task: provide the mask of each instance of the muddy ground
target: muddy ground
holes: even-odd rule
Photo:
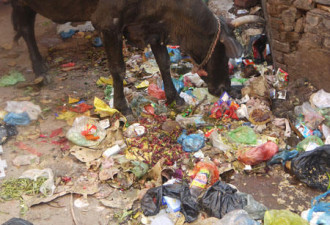
[[[56,25],[48,19],[38,16],[36,22],[36,35],[42,55],[46,58],[50,68],[49,74],[52,79],[52,83],[39,89],[9,87],[0,87],[0,109],[4,109],[8,100],[28,100],[40,105],[43,110],[42,118],[28,126],[18,128],[20,135],[12,139],[3,146],[4,152],[0,157],[8,162],[6,173],[6,178],[16,178],[24,171],[30,168],[30,166],[15,167],[12,163],[13,157],[25,153],[14,145],[19,139],[34,147],[42,154],[40,167],[51,167],[57,176],[64,176],[73,173],[82,173],[86,170],[84,165],[61,150],[60,147],[38,138],[38,134],[50,134],[52,130],[63,127],[65,131],[70,127],[63,121],[54,119],[57,107],[64,104],[68,96],[76,96],[84,99],[91,105],[95,96],[104,97],[103,90],[97,87],[96,82],[99,77],[108,75],[103,49],[93,47],[90,40],[73,38],[63,41],[56,33]],[[283,170],[281,166],[274,166],[269,173],[251,174],[234,174],[231,183],[236,186],[239,190],[253,195],[255,199],[266,205],[270,209],[288,209],[298,213],[310,207],[310,200],[321,192],[313,190],[298,182]],[[50,224],[55,225],[64,224],[69,225],[73,224],[72,209],[76,218],[81,225],[96,224],[116,224],[115,213],[123,211],[116,208],[104,207],[95,196],[88,196],[89,206],[81,209],[72,206],[72,201],[80,197],[79,195],[66,195],[46,204],[41,204],[30,209],[24,215],[20,215],[19,201],[10,201],[0,202],[0,223],[4,222],[13,217],[21,217],[28,220],[36,225]],[[10,15],[11,9],[9,5],[0,4],[0,77],[14,69],[22,72],[28,81],[34,80],[26,45],[22,39],[17,45],[12,43],[14,33],[10,21]],[[79,69],[62,73],[56,60],[60,58],[65,62],[75,61]],[[112,193],[120,191],[107,186],[103,188]],[[219,7],[221,3],[214,1],[210,3],[212,7]]]

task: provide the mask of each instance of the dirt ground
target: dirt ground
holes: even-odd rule
[[[74,173],[86,173],[85,165],[62,151],[59,146],[52,144],[49,140],[45,141],[35,136],[41,134],[50,134],[52,130],[63,127],[65,131],[70,127],[61,120],[56,120],[54,115],[57,107],[64,104],[68,96],[78,96],[85,99],[88,103],[92,103],[94,96],[104,97],[103,90],[97,87],[96,82],[100,76],[107,76],[106,62],[102,48],[93,48],[89,39],[71,39],[64,41],[56,34],[56,25],[47,19],[38,16],[35,27],[39,48],[43,56],[47,58],[50,69],[49,73],[52,79],[52,83],[39,89],[8,87],[0,87],[0,109],[4,109],[8,100],[25,100],[34,102],[43,108],[42,119],[27,126],[18,127],[19,136],[13,138],[3,146],[4,152],[0,157],[8,163],[6,178],[18,177],[21,173],[30,168],[30,166],[15,167],[11,162],[15,157],[24,153],[14,145],[20,137],[25,143],[34,147],[42,154],[39,167],[51,167],[56,176],[65,176]],[[311,199],[321,193],[307,187],[294,179],[279,166],[274,166],[268,174],[263,173],[257,174],[235,174],[231,181],[239,190],[253,195],[256,200],[264,204],[270,209],[288,209],[294,212],[298,213],[309,208]],[[0,202],[0,224],[13,217],[21,217],[37,225],[44,225],[48,224],[57,225],[63,224],[68,225],[74,224],[72,211],[81,225],[96,224],[104,225],[117,223],[113,215],[122,209],[112,208],[102,205],[96,196],[88,196],[89,206],[84,208],[72,207],[72,203],[79,195],[67,195],[48,203],[35,206],[29,209],[24,216],[20,215],[19,201],[8,201]],[[0,77],[14,69],[23,73],[27,80],[34,80],[26,45],[22,39],[18,45],[12,43],[14,32],[11,25],[10,18],[11,9],[9,5],[0,4]],[[63,58],[63,62],[75,61],[80,69],[68,72],[59,71],[58,64],[53,61],[59,57]],[[120,191],[105,185],[103,192],[111,193]],[[221,3],[213,1],[211,5],[219,7]],[[229,4],[223,3],[227,8]]]

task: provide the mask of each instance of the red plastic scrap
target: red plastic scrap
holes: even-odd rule
[[[256,147],[250,149],[246,151],[239,151],[238,154],[238,160],[248,165],[255,165],[268,160],[270,159],[277,153],[279,148],[277,144],[271,141],[269,141],[265,143]]]
[[[33,147],[27,145],[22,142],[17,142],[15,145],[19,148],[23,150],[27,151],[32,154],[39,156],[43,155],[41,154],[43,153],[38,152],[35,148],[31,148]]]
[[[148,90],[148,94],[156,98],[161,100],[162,99],[166,99],[165,92],[165,91],[158,87],[156,84],[153,83],[149,85]]]
[[[75,106],[69,108],[71,109],[68,110],[79,113],[83,113],[93,108],[93,106],[91,105],[89,105],[83,102],[84,103],[81,103]]]
[[[101,137],[97,136],[96,137],[97,131],[97,127],[93,124],[87,124],[85,130],[81,131],[81,135],[85,136],[86,139],[89,140],[95,141],[99,139]]]
[[[70,63],[62,64],[61,67],[63,68],[67,68],[76,66],[75,65],[75,63],[73,62],[68,62]]]
[[[49,137],[52,138],[61,134],[62,132],[63,134],[63,129],[62,128],[58,128],[58,129],[53,130]]]

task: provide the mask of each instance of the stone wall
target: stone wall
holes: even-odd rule
[[[323,88],[330,93],[330,0],[262,0],[262,5],[267,23],[267,32],[270,42],[274,63],[276,68],[280,67],[288,72],[292,80],[302,77],[306,77],[318,88]]]

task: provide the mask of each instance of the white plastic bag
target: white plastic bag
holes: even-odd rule
[[[317,107],[321,109],[328,108],[330,107],[330,93],[327,92],[322,89],[312,95],[310,99],[311,104],[313,104]]]
[[[67,133],[66,136],[70,141],[77,145],[82,146],[90,147],[92,146],[96,146],[105,138],[106,134],[106,132],[104,128],[102,128],[97,120],[89,117],[83,116],[81,117],[77,117],[74,122],[72,126]],[[92,135],[96,138],[94,140],[87,138],[87,135]]]
[[[37,120],[38,117],[41,112],[41,110],[40,106],[36,105],[31,102],[27,101],[7,101],[7,106],[5,109],[6,111],[16,113],[20,113],[27,112],[28,115],[31,120]]]
[[[54,176],[52,170],[49,168],[48,168],[41,170],[37,169],[33,169],[25,171],[19,178],[27,178],[35,181],[40,177],[45,177],[48,179],[41,185],[40,189],[40,192],[45,195],[48,196],[52,196],[56,187],[55,188],[54,181]]]

